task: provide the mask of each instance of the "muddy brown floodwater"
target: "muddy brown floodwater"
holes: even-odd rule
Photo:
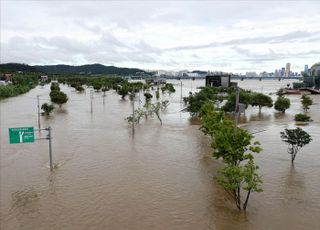
[[[179,112],[185,107],[180,102],[180,81],[173,81],[177,90],[176,94],[164,96],[171,101],[168,110],[162,114],[163,124],[162,128],[156,118],[150,118],[137,126],[134,135],[124,118],[132,112],[129,100],[122,100],[114,91],[108,91],[104,105],[101,93],[94,93],[93,113],[90,112],[90,96],[88,88],[86,94],[79,94],[66,86],[61,89],[69,95],[69,101],[61,110],[57,110],[50,118],[41,117],[42,127],[53,126],[53,159],[56,167],[52,173],[48,168],[48,142],[44,140],[29,144],[8,145],[8,127],[37,126],[36,95],[41,95],[41,103],[48,101],[49,86],[39,87],[24,95],[0,101],[1,117],[1,153],[0,172],[1,230],[34,229],[56,230],[65,229],[130,229],[134,230],[149,229],[248,229],[256,230],[271,229],[320,229],[320,95],[312,96],[314,103],[310,111],[313,122],[302,127],[313,136],[313,141],[299,152],[293,168],[285,144],[280,141],[279,132],[286,128],[295,126],[293,119],[294,114],[301,112],[300,97],[296,95],[289,96],[293,105],[284,115],[280,115],[272,109],[263,108],[259,116],[257,108],[249,108],[241,118],[241,125],[256,134],[256,139],[261,141],[264,151],[255,157],[264,181],[263,187],[264,193],[252,194],[247,213],[240,213],[235,207],[232,201],[213,179],[222,165],[221,161],[212,158],[208,139],[198,130],[199,126],[190,122],[188,113]],[[280,87],[293,81],[249,81],[238,82],[241,87],[265,93],[273,93]],[[204,79],[195,81],[183,81],[183,96],[204,84]],[[46,132],[42,131],[39,136],[45,137]],[[140,106],[138,100],[134,106]]]

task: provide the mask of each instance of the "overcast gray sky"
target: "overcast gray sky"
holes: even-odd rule
[[[311,65],[316,62],[320,61],[320,1],[199,1],[195,2],[189,1],[72,1],[20,1],[16,0],[6,1],[1,0],[1,63],[14,62],[20,62],[30,64],[70,64],[75,65],[91,63],[148,69],[186,69],[217,70],[230,72],[263,71],[273,71],[284,66],[287,61],[291,63],[294,71],[301,71],[305,63]]]

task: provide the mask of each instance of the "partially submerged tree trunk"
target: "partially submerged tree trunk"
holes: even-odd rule
[[[162,121],[158,112],[156,111],[155,113],[159,120],[162,127]]]
[[[251,191],[250,189],[247,193],[246,199],[244,204],[243,207],[244,212],[246,210],[250,195]]]

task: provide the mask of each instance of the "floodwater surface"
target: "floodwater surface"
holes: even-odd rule
[[[169,107],[161,114],[163,123],[162,127],[156,117],[150,117],[137,125],[134,132],[125,119],[132,111],[130,100],[123,100],[113,91],[108,91],[103,104],[102,93],[94,92],[93,112],[90,111],[90,89],[81,95],[65,85],[60,88],[68,94],[69,101],[49,117],[41,117],[41,127],[51,126],[53,138],[53,160],[56,168],[51,172],[48,167],[48,140],[39,140],[34,143],[9,145],[8,128],[17,127],[37,126],[37,106],[36,95],[40,95],[41,103],[49,101],[49,86],[35,88],[27,94],[0,101],[1,124],[0,145],[0,226],[0,230],[35,229],[57,230],[64,229],[130,229],[134,230],[149,229],[263,229],[320,229],[320,95],[312,95],[314,102],[309,113],[314,121],[301,127],[312,135],[313,141],[298,153],[294,166],[292,166],[286,145],[281,141],[279,132],[286,128],[291,128],[296,125],[293,118],[296,113],[302,113],[299,94],[288,96],[291,101],[291,108],[284,114],[277,113],[271,108],[263,108],[260,115],[257,108],[249,108],[241,118],[240,126],[250,130],[261,143],[264,151],[255,157],[263,178],[263,193],[253,193],[250,199],[247,212],[243,213],[237,210],[232,200],[214,180],[218,169],[222,166],[222,162],[213,158],[209,139],[202,134],[197,124],[191,121],[188,113],[180,112],[185,107],[181,102],[180,81],[172,81],[177,89],[176,93],[161,97],[170,101]],[[275,91],[293,81],[258,81],[250,80],[239,82],[240,87],[270,94],[275,99]],[[194,81],[183,81],[182,95],[187,96],[189,91],[196,92],[196,87],[204,85],[204,79]],[[46,137],[46,131],[35,132],[37,137]],[[143,106],[137,98],[135,107]]]

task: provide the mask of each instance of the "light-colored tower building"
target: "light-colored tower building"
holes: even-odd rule
[[[304,73],[308,74],[308,65],[305,65],[304,68]]]
[[[285,73],[285,77],[289,77],[290,75],[290,65],[292,64],[288,63],[286,65]]]

